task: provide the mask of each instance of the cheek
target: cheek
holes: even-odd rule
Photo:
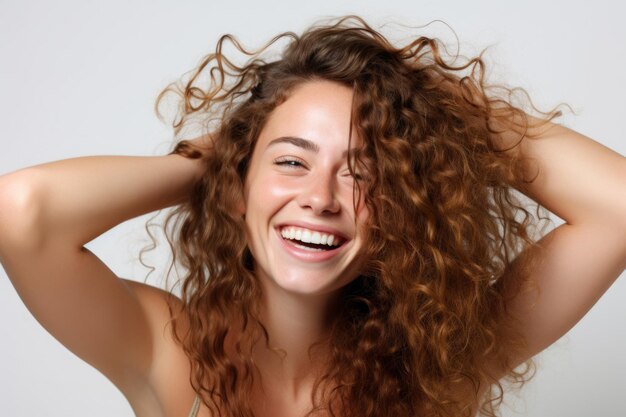
[[[269,221],[273,215],[289,202],[294,194],[294,188],[293,184],[279,177],[267,176],[258,176],[253,180],[247,181],[244,194],[244,209],[247,225],[251,228],[262,226],[260,223]]]
[[[367,225],[370,218],[370,214],[364,198],[361,198],[355,214],[356,218],[357,229],[357,233],[361,238],[362,245],[366,239]]]
[[[352,216],[356,218],[359,225],[365,222],[369,216],[369,211],[366,204],[364,192],[362,190],[359,194],[359,189],[351,189],[345,192],[344,197],[345,207],[355,208],[357,212],[353,212]]]
[[[297,183],[293,178],[284,177],[272,175],[268,175],[258,180],[253,186],[252,193],[256,194],[257,200],[266,204],[273,206],[280,204],[286,199],[292,197],[296,193],[298,188]]]

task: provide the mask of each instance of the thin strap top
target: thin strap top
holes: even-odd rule
[[[196,398],[195,396],[194,401],[188,417],[196,417],[199,409],[200,403],[200,399],[196,394]]]

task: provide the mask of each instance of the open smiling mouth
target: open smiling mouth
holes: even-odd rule
[[[293,246],[304,250],[321,252],[326,251],[331,251],[339,248],[347,241],[346,239],[333,234],[320,232],[302,228],[294,227],[284,227],[280,229],[280,234],[285,242]]]

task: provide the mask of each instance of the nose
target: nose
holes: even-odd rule
[[[330,174],[311,174],[307,183],[298,196],[298,202],[301,207],[311,209],[315,215],[331,214],[338,213],[340,209],[340,203],[336,197],[335,182],[334,176]]]

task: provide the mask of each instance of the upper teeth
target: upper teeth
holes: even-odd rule
[[[333,244],[338,245],[341,239],[333,234],[325,233],[297,227],[285,227],[281,229],[281,234],[283,238],[300,241],[306,243],[323,244],[333,246]]]

